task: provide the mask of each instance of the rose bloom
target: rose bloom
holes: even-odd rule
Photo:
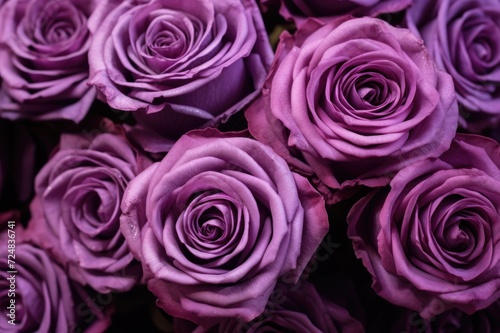
[[[314,20],[307,20],[293,36],[286,32],[281,35],[274,63],[265,84],[262,95],[246,112],[250,131],[259,140],[271,146],[295,168],[306,174],[315,173],[323,183],[333,189],[345,188],[357,184],[377,186],[387,183],[392,174],[404,166],[427,157],[437,157],[448,148],[457,128],[458,109],[452,80],[449,75],[436,69],[421,41],[407,30],[393,27],[381,20],[372,18],[342,19],[323,25]]]
[[[61,139],[61,148],[40,171],[35,180],[36,197],[31,206],[32,217],[29,227],[31,239],[49,251],[67,268],[70,276],[81,283],[89,285],[96,290],[102,293],[127,290],[137,283],[141,275],[140,266],[134,259],[119,228],[120,205],[126,186],[145,166],[146,161],[142,161],[123,138],[117,135],[107,133],[98,135],[90,141],[82,136],[64,134]]]
[[[305,332],[316,333],[328,332],[333,333],[364,333],[364,327],[358,320],[352,317],[348,309],[321,296],[314,286],[306,281],[290,287],[279,283],[269,298],[265,312],[251,322],[247,323],[233,319],[227,319],[212,328],[207,330],[202,327],[191,326],[183,320],[174,320],[175,331],[180,333],[185,332],[201,333],[232,332],[294,332],[301,333]]]
[[[348,236],[352,239],[356,255],[361,259],[373,278],[373,288],[380,296],[393,303],[418,312],[426,320],[449,309],[456,308],[468,314],[487,307],[499,298],[500,276],[500,147],[495,141],[479,136],[458,135],[451,148],[438,159],[429,159],[418,162],[401,170],[387,187],[374,190],[353,206],[348,217]]]
[[[357,17],[368,16],[376,16],[385,13],[395,13],[403,10],[412,4],[413,0],[326,0],[281,0],[280,14],[287,19],[295,21],[299,25],[303,23],[307,17],[314,17],[326,21],[333,19],[333,18],[345,15],[352,15]]]
[[[460,1],[440,0],[425,0],[417,2],[407,11],[406,20],[408,27],[423,39],[432,57],[439,67],[451,74],[454,80],[458,100],[465,108],[461,118],[461,125],[473,131],[478,131],[492,122],[500,122],[500,3],[496,0],[464,0]]]
[[[4,79],[0,91],[0,117],[11,119],[26,119],[39,120],[68,119],[78,123],[86,115],[95,97],[95,90],[87,86],[88,72],[87,52],[90,44],[90,33],[87,26],[87,21],[95,6],[95,2],[75,0],[66,1],[52,0],[9,0],[1,7],[0,38],[0,76]]]
[[[222,134],[212,129],[202,131],[193,131],[180,138],[162,161],[152,165],[132,181],[127,188],[122,205],[121,228],[135,256],[142,262],[149,288],[158,298],[157,304],[171,315],[209,326],[221,319],[230,317],[249,322],[262,312],[277,280],[286,274],[287,280],[295,283],[328,230],[328,219],[323,199],[302,176],[292,173],[285,162],[268,147],[250,138]]]
[[[38,332],[42,333],[63,332],[104,332],[111,320],[101,310],[104,306],[95,304],[90,301],[90,297],[81,286],[76,285],[68,278],[63,269],[59,266],[42,250],[28,243],[17,243],[15,249],[15,259],[10,258],[15,262],[15,286],[11,285],[13,280],[8,280],[12,275],[7,272],[12,270],[7,263],[7,237],[6,232],[0,235],[2,241],[2,247],[0,251],[4,259],[0,261],[0,302],[2,306],[2,316],[0,316],[0,331],[4,333],[15,332]],[[11,300],[15,300],[15,326],[9,323],[11,311],[7,308],[11,305]]]
[[[95,25],[102,23],[97,29],[93,24],[94,35],[89,58],[92,76],[90,82],[99,90],[101,98],[113,108],[133,112],[139,124],[134,133],[135,139],[148,151],[154,153],[167,151],[178,137],[191,129],[203,126],[216,126],[249,102],[260,89],[272,59],[272,52],[258,7],[253,0],[193,0],[187,1],[154,0],[147,2],[124,1],[109,13],[106,5],[97,10],[102,18],[94,20]]]

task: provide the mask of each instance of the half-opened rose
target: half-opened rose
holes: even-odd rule
[[[466,110],[462,115],[462,125],[476,131],[485,126],[489,126],[490,121],[499,121],[500,114],[500,3],[496,0],[466,0],[460,1],[440,0],[415,1],[415,5],[408,10],[406,16],[407,25],[413,32],[423,38],[431,56],[440,68],[450,73],[454,80],[458,101],[465,106]]]
[[[191,132],[180,138],[163,160],[151,166],[135,178],[128,186],[122,204],[121,228],[135,256],[142,262],[149,288],[158,298],[157,304],[171,315],[205,325],[213,324],[222,318],[234,318],[249,322],[262,312],[277,280],[285,274],[292,280],[296,281],[328,230],[328,220],[322,197],[315,191],[305,178],[291,172],[285,162],[268,147],[250,138],[225,135],[211,129]]]
[[[135,261],[121,232],[119,221],[121,200],[127,184],[143,169],[143,163],[123,138],[113,134],[101,134],[90,140],[82,136],[62,135],[61,148],[42,169],[36,177],[35,186],[37,197],[31,205],[32,219],[29,226],[31,238],[54,255],[67,268],[70,276],[81,283],[89,285],[99,292],[122,291],[130,289],[141,277],[140,265]]]
[[[95,6],[95,1],[75,0],[62,1],[58,0],[10,0],[2,6],[0,13],[0,65],[0,75],[3,79],[0,91],[0,116],[9,119],[32,119],[37,120],[68,119],[78,123],[86,114],[95,98],[95,89],[87,87],[88,73],[88,65],[87,54],[90,43],[90,33],[87,26],[87,21]]]
[[[326,21],[344,15],[352,15],[357,17],[366,16],[376,16],[383,13],[395,13],[405,9],[414,1],[410,0],[327,0],[281,0],[280,14],[287,19],[290,19],[299,24],[303,23],[308,17],[314,17]]]
[[[252,105],[246,114],[251,132],[258,139],[270,145],[292,165],[306,173],[314,172],[327,186],[336,189],[358,183],[372,186],[387,183],[391,173],[406,165],[430,156],[437,157],[448,148],[457,128],[458,109],[452,80],[449,75],[436,69],[421,40],[405,29],[396,28],[381,20],[372,18],[347,19],[343,18],[325,25],[309,19],[293,36],[286,32],[282,34],[271,71],[264,87],[262,97]],[[304,160],[310,167],[303,165]]]
[[[348,235],[352,239],[356,253],[373,277],[373,288],[382,297],[393,303],[419,312],[424,319],[429,319],[449,309],[456,308],[468,314],[487,307],[500,297],[500,146],[495,141],[479,136],[459,135],[449,150],[438,159],[429,159],[415,163],[401,170],[387,187],[375,190],[354,205],[348,217]]]
[[[5,333],[16,332],[38,332],[42,333],[61,332],[103,332],[109,324],[109,320],[101,310],[104,306],[97,307],[82,287],[75,284],[70,280],[62,268],[43,250],[31,244],[25,243],[17,243],[15,247],[15,260],[11,257],[16,273],[8,273],[13,270],[8,266],[8,251],[6,239],[10,239],[5,232],[0,235],[2,242],[2,248],[0,252],[5,259],[0,261],[0,303],[2,307],[2,315],[0,319],[0,331]]]
[[[154,0],[147,2],[124,1],[108,15],[106,5],[99,13],[104,20],[101,26],[93,28],[94,37],[90,52],[91,79],[90,83],[96,86],[102,97],[112,108],[133,112],[140,125],[136,139],[150,152],[167,151],[175,139],[189,130],[202,126],[215,125],[245,105],[261,87],[272,58],[272,54],[258,7],[254,0],[192,0],[188,1]],[[101,24],[97,18],[94,23]]]

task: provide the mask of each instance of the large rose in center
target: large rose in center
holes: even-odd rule
[[[272,58],[272,54],[257,5],[252,1],[229,0],[219,1],[200,0],[192,1],[155,0],[141,4],[131,1],[124,1],[108,15],[109,5],[98,7],[98,14],[105,18],[101,26],[97,17],[92,23],[100,28],[94,28],[95,39],[90,49],[91,84],[95,85],[110,106],[119,110],[132,111],[142,127],[136,138],[151,152],[168,151],[170,142],[189,130],[197,127],[216,124],[243,106],[262,85]]]
[[[328,230],[328,219],[322,198],[303,177],[291,172],[285,162],[268,147],[250,138],[225,136],[211,130],[191,132],[181,138],[163,160],[151,166],[135,178],[128,186],[122,204],[121,228],[134,255],[142,262],[149,288],[158,298],[158,305],[172,315],[209,325],[222,318],[237,318],[248,322],[261,313],[278,279],[285,275],[288,281],[297,280]]]

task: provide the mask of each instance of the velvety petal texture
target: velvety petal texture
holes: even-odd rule
[[[54,0],[10,0],[1,7],[0,38],[0,75],[3,79],[0,91],[0,117],[14,120],[19,119],[42,120],[65,119],[78,122],[86,115],[95,97],[95,90],[87,85],[88,75],[88,63],[87,54],[90,43],[90,34],[87,23],[95,7],[95,1],[77,0],[64,1]]]
[[[45,251],[28,243],[16,243],[15,254],[15,281],[11,287],[12,276],[7,265],[7,241],[4,242],[0,251],[4,259],[0,261],[0,302],[2,306],[2,316],[0,316],[0,331],[4,333],[17,332],[38,332],[42,333],[65,332],[103,332],[109,324],[109,318],[91,301],[89,296],[81,286],[74,284],[68,277],[60,266],[55,263]],[[8,323],[10,311],[8,307],[12,299],[15,300],[15,325]],[[5,233],[0,236],[3,240],[7,238]]]
[[[168,151],[174,140],[189,130],[203,126],[215,126],[248,103],[261,88],[272,59],[272,53],[259,10],[254,0],[194,0],[190,1],[156,0],[140,3],[136,1],[124,1],[109,13],[114,1],[102,1],[97,10],[98,14],[92,23],[93,39],[90,52],[91,84],[96,86],[101,96],[111,107],[126,111],[135,111],[134,116],[139,122],[135,138],[147,150],[154,153]]]
[[[119,228],[120,206],[123,194],[128,183],[144,168],[144,164],[122,136],[107,133],[98,135],[90,141],[82,135],[63,135],[61,139],[61,148],[42,169],[36,177],[35,187],[37,198],[32,202],[31,209],[33,216],[28,228],[32,239],[52,253],[67,268],[71,277],[83,284],[87,284],[99,292],[122,291],[129,290],[141,277],[140,266],[134,259]]]
[[[348,235],[352,239],[356,253],[373,277],[373,287],[378,294],[393,303],[419,312],[425,320],[449,309],[456,308],[468,314],[487,307],[500,298],[500,146],[495,141],[479,136],[458,135],[447,152],[438,159],[429,159],[415,163],[401,170],[387,187],[375,190],[354,205],[348,217]]]
[[[261,313],[278,279],[286,274],[288,281],[296,281],[328,230],[328,220],[323,199],[304,178],[291,172],[285,162],[268,147],[252,139],[208,129],[204,131],[193,131],[180,138],[163,160],[151,166],[135,178],[128,186],[122,204],[121,228],[135,256],[142,262],[149,288],[158,298],[157,304],[171,315],[187,319],[202,325],[211,325],[223,318],[235,318],[249,322]]]
[[[457,128],[458,108],[453,83],[449,75],[437,69],[427,53],[422,41],[405,29],[396,28],[381,20],[367,17],[356,19],[342,18],[327,24],[322,24],[315,20],[307,20],[293,36],[286,32],[281,35],[274,63],[265,84],[262,95],[246,112],[250,131],[259,140],[271,146],[292,165],[307,174],[314,173],[330,188],[337,189],[359,184],[374,186],[388,183],[393,174],[404,166],[427,157],[437,157],[448,148]],[[309,167],[302,167],[304,160]]]
[[[385,14],[396,13],[403,10],[412,4],[413,0],[323,0],[281,0],[280,14],[287,19],[292,20],[300,25],[309,17],[315,17],[325,22],[344,15],[351,15],[356,17],[369,16],[375,17],[380,14]]]
[[[423,39],[432,57],[440,68],[450,73],[453,78],[459,101],[464,107],[461,117],[461,125],[468,128],[472,131],[476,131],[499,121],[500,115],[500,0],[467,0],[463,1],[441,0],[425,0],[418,1],[407,11],[406,18],[407,25],[412,31]]]
[[[306,281],[290,287],[282,284],[278,284],[271,295],[263,313],[251,322],[246,323],[240,320],[228,319],[217,325],[207,330],[202,327],[192,328],[184,323],[175,327],[176,332],[183,333],[191,332],[196,333],[239,332],[251,333],[280,332],[313,333],[364,333],[364,326],[349,313],[348,309],[321,296],[314,286]]]

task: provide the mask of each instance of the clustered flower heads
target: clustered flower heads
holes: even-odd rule
[[[500,299],[500,155],[499,137],[500,3],[495,0],[434,1],[168,0],[82,1],[0,0],[0,294],[2,332],[102,332],[106,331],[245,332],[438,332],[461,327],[475,331],[497,331]]]

